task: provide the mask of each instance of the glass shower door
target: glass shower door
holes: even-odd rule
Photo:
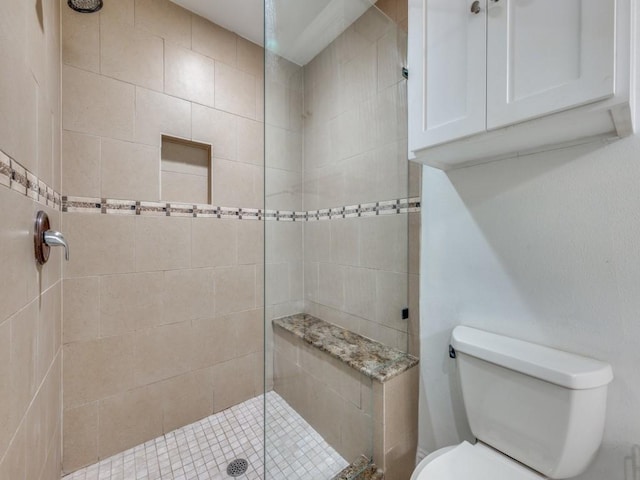
[[[351,465],[350,479],[368,467],[375,454],[381,426],[373,407],[378,373],[407,351],[409,338],[406,311],[408,304],[408,232],[410,203],[406,137],[406,84],[402,70],[405,61],[406,33],[369,1],[265,0],[265,479],[331,479]]]

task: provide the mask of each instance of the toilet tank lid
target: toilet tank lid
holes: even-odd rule
[[[576,390],[601,387],[609,383],[613,378],[613,373],[610,365],[604,362],[587,357],[508,337],[465,326],[457,326],[452,333],[452,346],[457,351],[524,374],[567,388]]]

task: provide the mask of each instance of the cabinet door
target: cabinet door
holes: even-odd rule
[[[613,95],[614,88],[615,0],[490,0],[488,9],[487,72],[488,76],[487,95],[487,128],[492,129],[599,100]]]
[[[477,1],[469,0],[409,0],[409,106],[410,150],[413,151],[484,131],[486,126],[486,0]]]

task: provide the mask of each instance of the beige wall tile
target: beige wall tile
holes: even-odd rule
[[[360,241],[359,236],[359,220],[350,218],[348,219],[335,219],[329,222],[331,231],[331,239],[330,243],[331,251],[331,262],[344,265],[358,266]]]
[[[262,170],[259,166],[230,161],[219,158],[214,158],[212,164],[212,203],[216,205],[251,208],[258,208],[263,204],[261,191],[262,181]]]
[[[151,89],[161,91],[163,90],[164,44],[162,39],[139,29],[121,23],[102,20],[100,26],[100,70],[101,74]]]
[[[64,304],[63,329],[63,343],[69,343],[96,339],[99,334],[100,302],[100,277],[78,277],[64,280],[63,285]]]
[[[18,424],[18,417],[13,407],[13,403],[11,397],[8,392],[12,392],[12,381],[11,376],[13,367],[11,363],[11,322],[7,321],[0,325],[0,386],[2,393],[0,396],[0,456],[3,456],[9,445],[12,437]]]
[[[135,221],[135,241],[136,255],[135,266],[138,271],[150,271],[186,268],[190,267],[190,250],[183,247],[191,243],[191,218],[137,217]]]
[[[209,196],[210,184],[208,175],[203,176],[179,173],[161,170],[161,192],[160,197],[163,201],[196,204],[210,204]]]
[[[283,303],[289,301],[290,282],[289,273],[289,263],[279,263],[275,264],[271,263],[267,263],[265,266],[265,298],[267,307]]]
[[[78,407],[64,410],[64,422],[63,437],[64,445],[63,472],[72,472],[83,467],[97,462],[99,458],[98,455],[98,401]]]
[[[165,93],[187,100],[214,107],[215,62],[211,59],[187,49],[166,43],[165,48]]]
[[[178,143],[172,139],[164,138],[162,144],[162,171],[199,176],[208,178],[211,158],[209,150],[206,146],[192,142]]]
[[[292,172],[268,167],[264,173],[265,203],[267,209],[298,211],[302,210],[302,176],[301,172]]]
[[[160,326],[136,332],[135,337],[135,380],[137,385],[146,385],[187,372],[193,363],[192,332],[191,322],[183,322],[170,325]]]
[[[228,361],[236,357],[237,345],[236,328],[233,321],[233,317],[228,316],[212,317],[206,318],[193,321],[193,360],[192,369],[198,369],[208,367]]]
[[[219,62],[217,62],[215,70],[215,108],[253,119],[257,119],[256,77],[247,73]]]
[[[36,377],[38,385],[43,380],[60,348],[62,340],[62,282],[56,282],[56,284],[43,292],[39,299],[37,331],[37,343],[38,347],[36,369]]]
[[[303,266],[304,284],[304,299],[310,301],[314,302],[318,302],[319,274],[319,263],[315,263],[305,262]]]
[[[164,302],[163,309],[163,323],[167,324],[200,318],[210,317],[213,313],[213,269],[192,269],[190,270],[176,270],[164,272],[164,283],[162,297]]]
[[[26,14],[27,5],[23,3],[11,3],[7,2],[0,5],[0,23],[2,35],[2,43],[15,52],[17,58],[24,58],[26,55],[26,38],[27,34],[26,29]]]
[[[11,319],[11,348],[12,370],[11,375],[13,408],[17,419],[22,418],[34,396],[37,388],[37,364],[38,310],[37,301],[33,301]]]
[[[331,262],[331,253],[330,249],[331,243],[331,231],[334,221],[342,222],[342,220],[333,220],[330,222],[306,222],[304,225],[304,238],[305,260],[312,262]]]
[[[37,165],[37,84],[33,76],[24,64],[24,58],[16,57],[15,53],[0,47],[0,61],[2,65],[10,65],[14,67],[2,69],[4,73],[0,78],[0,111],[5,112],[0,118],[0,141],[5,152],[17,160],[24,166],[35,173]]]
[[[406,330],[406,325],[400,330],[383,325],[379,323],[363,319],[362,320],[359,325],[358,333],[361,335],[374,340],[388,346],[404,351],[406,351],[408,340]]]
[[[303,224],[299,222],[266,222],[265,227],[267,251],[265,261],[269,263],[278,263],[298,261],[303,260],[303,254],[302,250],[303,242]]]
[[[65,410],[101,399],[129,389],[134,385],[134,339],[130,336],[121,336],[105,338],[86,342],[78,342],[69,344],[64,347],[65,366],[63,375],[64,397]]]
[[[108,139],[102,139],[101,148],[101,186],[102,198],[135,199],[154,201],[160,200],[160,154],[158,148],[150,146]]]
[[[25,480],[27,450],[25,429],[22,428],[17,431],[12,443],[4,457],[0,462],[0,472],[1,478]]]
[[[62,134],[62,160],[65,166],[62,172],[62,185],[63,191],[66,195],[77,196],[100,197],[101,193],[100,186],[100,138],[64,130]]]
[[[321,263],[319,267],[319,289],[318,298],[320,303],[337,308],[342,308],[344,304],[345,300],[344,286],[345,282],[345,267],[337,265]]]
[[[136,87],[136,103],[135,138],[136,142],[160,147],[162,134],[187,139],[191,138],[191,104],[187,101],[183,100],[161,93],[145,89],[140,87]]]
[[[400,330],[406,330],[407,326],[407,321],[402,319],[401,310],[408,307],[408,275],[405,273],[397,273],[378,271],[376,275],[376,284],[375,321],[381,324]]]
[[[7,207],[0,209],[0,224],[2,228],[0,232],[3,247],[0,251],[0,262],[3,266],[3,273],[0,277],[0,321],[4,320],[17,311],[27,303],[27,289],[28,273],[24,266],[33,263],[33,245],[30,232],[32,228],[32,202],[25,197],[19,195],[5,188],[0,188],[0,203]]]
[[[45,18],[47,14],[44,2],[40,4],[40,8],[27,8],[27,29],[26,58],[27,64],[33,75],[36,81],[40,85],[46,85],[46,40],[44,32]]]
[[[40,179],[49,185],[53,185],[53,139],[54,135],[53,128],[53,114],[47,96],[48,92],[46,86],[43,87],[39,86],[38,91],[37,105],[38,111],[37,116],[38,120],[37,137],[37,165],[36,170]]]
[[[166,433],[199,420],[213,413],[213,390],[211,374],[209,370],[203,369],[173,378],[160,383],[159,390],[162,398],[163,416],[163,431]]]
[[[236,34],[221,27],[199,16],[193,15],[192,49],[196,52],[202,54],[231,66],[236,66],[236,43],[238,38]]]
[[[163,313],[163,272],[158,272],[147,273],[116,275],[108,275],[100,277],[100,336],[105,337],[121,335],[156,325],[161,324]]]
[[[265,123],[269,125],[284,129],[287,129],[289,125],[289,106],[288,101],[289,99],[287,85],[276,81],[269,76],[264,82],[264,95]],[[262,82],[257,83],[262,84]]]
[[[250,74],[257,78],[264,78],[264,49],[260,46],[249,41],[241,37],[238,37],[237,50],[237,68]]]
[[[237,263],[241,265],[246,264],[260,264],[264,263],[264,230],[265,226],[263,222],[242,221],[237,224],[238,234]]]
[[[173,43],[189,48],[191,47],[191,13],[179,6],[167,0],[135,0],[135,26],[141,28],[161,37]]]
[[[409,310],[409,321],[407,330],[409,335],[409,353],[418,357],[420,356],[420,348],[419,344],[420,336],[420,275],[410,274],[409,277],[408,300]]]
[[[245,232],[246,228],[245,224],[250,222],[244,222],[233,219],[225,219],[195,218],[192,223],[192,242],[191,246],[192,254],[192,267],[201,267],[228,266],[236,264],[237,258],[240,253],[238,246],[238,228]],[[246,252],[248,256],[253,252]],[[242,262],[245,263],[255,263],[253,262]],[[246,254],[243,250],[242,255]],[[261,222],[253,222],[258,224]]]
[[[360,265],[362,266],[396,272],[407,272],[408,238],[408,220],[405,214],[382,216],[361,219],[360,229]]]
[[[116,22],[128,25],[134,25],[135,9],[135,0],[111,0],[108,2],[104,2],[103,8],[100,12],[100,19],[103,21]]]
[[[250,266],[224,267],[215,269],[214,278],[215,315],[218,316],[230,313],[253,309],[256,305],[255,278],[256,274],[255,266]]]
[[[100,66],[100,32],[99,21],[100,17],[97,15],[85,15],[74,11],[70,8],[68,8],[65,1],[62,10],[62,57],[64,64],[70,65],[95,72],[99,72]]]
[[[345,267],[345,311],[354,315],[371,320],[375,319],[377,301],[380,291],[376,289],[376,271],[371,269],[352,267]]]
[[[103,274],[124,273],[134,271],[134,224],[135,218],[126,216],[102,215],[93,215],[77,213],[63,213],[62,229],[69,244],[73,250],[69,262],[65,262],[65,277],[72,277]]]
[[[214,157],[219,158],[233,160],[237,159],[237,145],[238,125],[236,116],[210,108],[194,104],[192,107],[192,116],[193,140],[212,145],[212,152]]]
[[[100,419],[108,419],[108,421],[101,421],[98,440],[99,449],[98,453],[100,458],[105,458],[163,434],[163,419],[162,400],[158,392],[158,386],[151,385],[128,391],[100,401],[98,414]]]
[[[350,404],[346,404],[341,412],[342,418],[340,432],[340,451],[343,457],[349,461],[354,461],[362,455],[372,456],[373,447],[373,420],[371,416],[364,414],[361,410]],[[396,478],[390,476],[387,478]]]
[[[78,132],[104,136],[124,140],[132,140],[134,129],[134,106],[135,102],[134,87],[135,86],[71,67],[65,65],[63,72],[63,128]]]
[[[218,412],[253,397],[262,392],[263,383],[262,379],[263,373],[263,366],[262,355],[258,353],[254,353],[215,366],[211,369],[214,389],[214,412]]]
[[[375,8],[371,8],[364,13],[354,24],[355,30],[370,41],[375,41],[382,37],[385,33],[394,27],[394,25],[392,21]]]
[[[238,117],[238,133],[237,156],[238,161],[258,165],[263,165],[265,155],[264,151],[265,145],[264,136],[264,124],[260,122],[244,118],[245,117]]]
[[[256,309],[243,312],[235,313],[228,316],[235,328],[236,342],[235,354],[237,358],[251,353],[262,352],[264,347],[264,314],[262,309]]]

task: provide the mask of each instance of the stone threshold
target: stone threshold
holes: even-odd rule
[[[345,468],[331,480],[384,480],[384,473],[364,455],[363,455],[350,465]]]
[[[302,339],[307,343],[341,361],[368,377],[382,383],[408,370],[418,364],[418,358],[396,349],[367,338],[343,328],[307,314],[300,313],[273,320],[274,325],[285,330]]]

